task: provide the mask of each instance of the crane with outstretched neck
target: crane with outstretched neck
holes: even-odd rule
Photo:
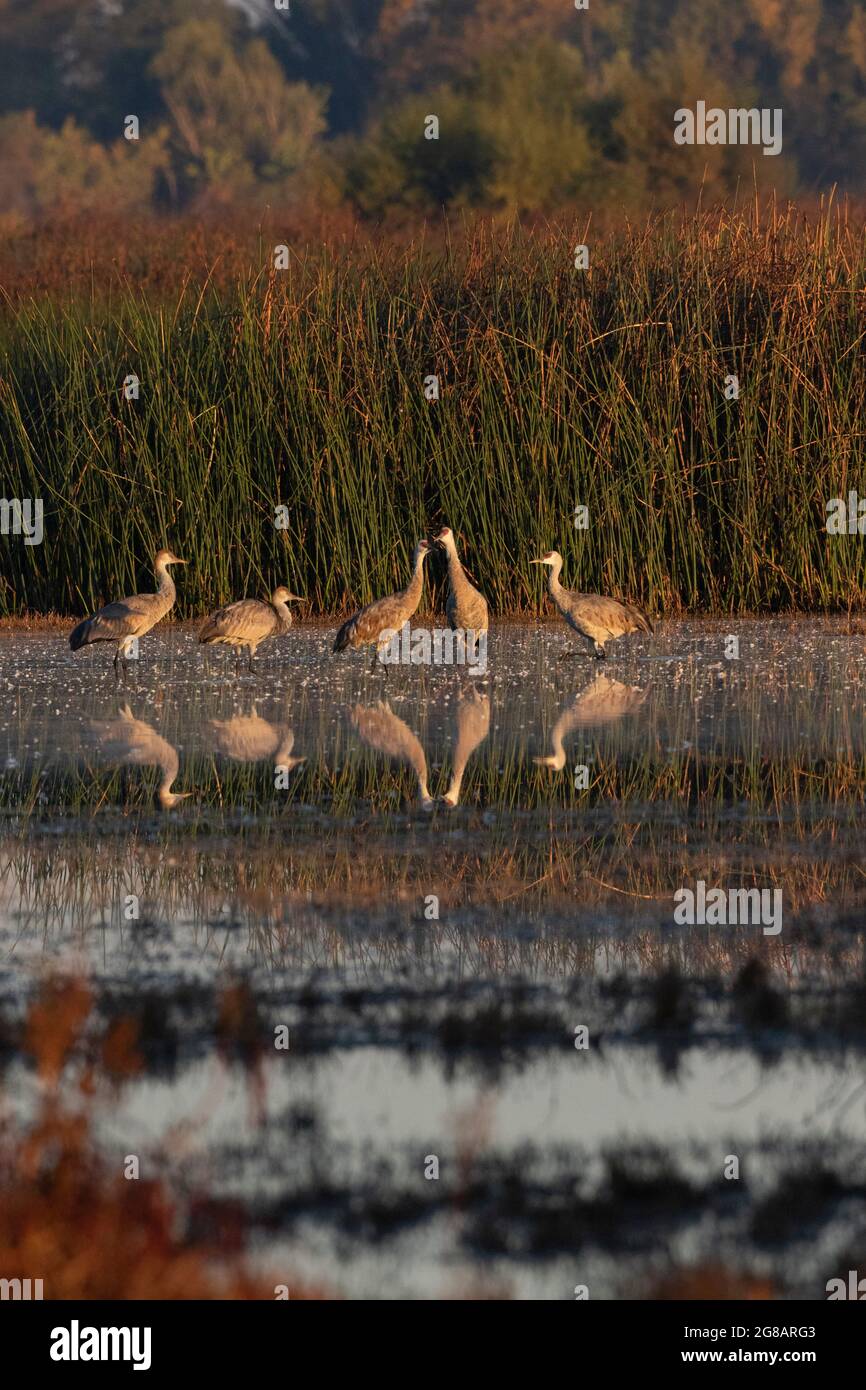
[[[388,646],[391,639],[413,615],[419,606],[423,589],[423,566],[431,547],[426,538],[417,542],[414,553],[411,579],[406,588],[372,602],[359,610],[342,625],[337,634],[333,646],[333,652],[341,652],[347,648],[358,649],[368,645],[375,645],[373,665]]]
[[[109,603],[92,616],[79,623],[69,636],[69,643],[73,652],[88,644],[103,641],[115,642],[116,647],[114,661],[115,670],[120,660],[124,672],[127,668],[127,658],[138,638],[150,631],[171,609],[176,600],[176,588],[169,572],[170,566],[187,563],[166,549],[161,549],[154,558],[154,571],[158,583],[157,592],[136,595]]]
[[[562,555],[555,551],[551,551],[530,563],[549,567],[548,589],[551,599],[568,626],[592,645],[597,659],[606,658],[606,643],[630,632],[641,631],[652,634],[654,629],[650,619],[637,607],[606,596],[569,591],[561,585],[559,578],[563,565]]]

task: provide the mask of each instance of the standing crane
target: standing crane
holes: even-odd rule
[[[248,652],[248,670],[253,673],[253,660],[257,647],[266,639],[287,632],[292,625],[292,615],[287,605],[291,601],[304,601],[283,585],[273,591],[270,602],[253,599],[244,599],[218,609],[206,619],[198,634],[199,644],[224,644],[239,649],[246,647]]]
[[[654,628],[648,617],[637,607],[600,595],[579,593],[567,590],[560,584],[559,579],[563,564],[562,556],[555,550],[529,563],[547,566],[550,570],[548,588],[552,601],[569,627],[592,645],[597,659],[605,659],[605,644],[625,634],[638,630],[653,634]]]
[[[488,627],[488,606],[485,598],[468,580],[458,555],[452,530],[445,526],[435,538],[436,543],[447,553],[449,588],[446,603],[446,616],[451,629],[477,633],[486,632]]]
[[[113,662],[116,672],[119,660],[125,673],[127,669],[127,657],[133,649],[137,639],[147,633],[171,610],[176,598],[176,588],[169,572],[169,566],[187,563],[166,549],[161,549],[154,558],[154,570],[158,583],[157,593],[141,594],[109,603],[92,616],[79,623],[69,636],[69,643],[73,652],[88,644],[101,641],[113,641],[117,645]]]
[[[356,650],[364,646],[376,644],[372,670],[388,645],[392,634],[400,631],[404,622],[408,621],[418,608],[423,590],[423,564],[431,548],[429,540],[423,539],[417,542],[414,552],[412,578],[405,589],[372,602],[358,611],[344,623],[337,633],[333,647],[333,652],[340,652],[349,647]]]

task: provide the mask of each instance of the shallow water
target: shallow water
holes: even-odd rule
[[[633,636],[611,647],[609,660],[596,663],[560,626],[502,625],[491,632],[485,676],[472,680],[461,667],[394,666],[371,671],[362,654],[331,654],[331,634],[303,628],[262,648],[251,675],[223,649],[202,651],[190,630],[178,629],[146,638],[124,681],[115,679],[107,645],[70,654],[63,637],[0,637],[0,765],[10,771],[37,764],[47,774],[77,760],[122,763],[121,730],[111,728],[123,706],[179,754],[178,787],[208,801],[216,795],[213,780],[183,777],[186,766],[198,769],[202,758],[253,763],[301,758],[334,771],[363,752],[365,729],[357,713],[385,701],[418,742],[436,790],[444,792],[462,726],[469,758],[500,777],[513,758],[555,757],[561,741],[569,766],[603,753],[621,758],[710,757],[862,760],[864,752],[863,704],[866,687],[866,635],[849,633],[844,620],[739,621],[735,623],[667,624],[654,639]],[[395,759],[418,754],[411,740],[396,723],[379,734]],[[507,806],[494,781],[486,790],[488,806]],[[739,640],[739,657],[726,659],[726,643],[732,633]]]
[[[303,627],[261,649],[253,676],[182,628],[145,639],[125,681],[116,683],[107,647],[72,655],[60,637],[0,637],[0,1007],[13,1033],[49,971],[90,980],[97,1022],[135,1016],[144,1067],[99,1129],[107,1155],[144,1145],[169,1170],[184,1117],[197,1117],[183,1160],[213,1192],[244,1200],[256,1254],[355,1296],[432,1295],[485,1283],[519,1297],[566,1297],[579,1279],[604,1298],[646,1289],[664,1267],[723,1257],[732,1267],[771,1277],[779,1292],[820,1298],[837,1254],[866,1235],[866,1187],[850,1166],[866,1131],[863,817],[866,638],[840,619],[665,624],[654,639],[627,638],[600,664],[579,652],[561,626],[499,625],[491,635],[485,676],[426,666],[369,672],[369,657],[330,654],[330,634]],[[701,879],[722,888],[758,886],[782,892],[782,930],[771,937],[758,924],[680,926],[674,920],[674,892]],[[809,1260],[772,1199],[824,1167],[834,1174],[827,1200],[816,1201]],[[252,1010],[252,1053],[233,1061],[217,1041],[220,992],[239,983]],[[662,1176],[623,1185],[614,1156],[648,1151]],[[12,1046],[6,1082],[27,1114],[33,1085]],[[689,1170],[687,1213],[663,1174]],[[740,1155],[744,1177],[728,1184],[719,1175],[727,1155]],[[292,1037],[285,1058],[272,1052],[277,1025]],[[428,1154],[442,1159],[439,1183],[422,1176]],[[579,1025],[589,1029],[587,1050],[573,1046]],[[254,1077],[266,1100],[250,1104]],[[561,1221],[566,1248],[550,1232]]]

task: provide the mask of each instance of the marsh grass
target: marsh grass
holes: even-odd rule
[[[41,547],[6,538],[0,613],[55,610],[74,614],[146,582],[148,558],[165,539],[189,560],[179,604],[184,616],[281,579],[309,597],[315,610],[338,613],[405,579],[412,542],[425,528],[446,521],[464,537],[467,562],[499,613],[535,611],[541,587],[528,559],[551,545],[563,550],[568,584],[626,595],[657,612],[852,608],[862,603],[866,578],[862,537],[826,535],[825,502],[866,484],[862,471],[866,234],[844,209],[827,204],[811,219],[791,208],[667,217],[592,240],[590,272],[573,270],[574,230],[476,229],[438,249],[344,246],[301,253],[283,275],[271,272],[265,255],[233,284],[186,280],[173,292],[144,291],[130,272],[109,294],[7,301],[0,323],[0,468],[5,496],[44,498],[47,534]],[[125,401],[121,383],[133,371],[142,381],[139,402]],[[425,401],[424,377],[440,376],[441,400]],[[576,504],[590,507],[589,532],[573,529]],[[725,377],[739,376],[740,400],[725,400]],[[289,531],[273,527],[277,504],[288,507]]]
[[[490,818],[473,811],[443,814],[357,808],[351,817],[312,816],[285,808],[281,815],[255,817],[230,809],[161,818],[141,795],[116,807],[106,799],[89,814],[6,817],[4,822],[2,883],[15,899],[23,887],[39,922],[66,921],[65,894],[80,905],[75,916],[120,912],[125,893],[134,891],[168,917],[277,927],[308,912],[405,927],[419,915],[426,893],[437,893],[443,913],[459,925],[471,921],[488,938],[516,921],[573,920],[600,912],[612,921],[643,920],[655,937],[659,926],[671,925],[675,890],[700,878],[715,885],[783,889],[787,924],[800,917],[808,940],[814,922],[819,946],[822,922],[839,924],[846,938],[858,928],[866,902],[866,883],[860,851],[862,812],[853,802],[804,803],[792,808],[647,803]]]
[[[863,815],[866,757],[791,760],[784,757],[734,758],[680,755],[664,761],[645,752],[626,760],[594,755],[589,788],[577,791],[568,774],[557,778],[506,752],[506,762],[482,758],[466,772],[457,816],[440,805],[435,812],[437,826],[460,825],[488,809],[485,834],[497,820],[507,834],[524,833],[547,811],[554,821],[566,815],[603,826],[609,821],[685,815],[700,822],[703,835],[719,834],[740,820],[752,829],[768,817],[780,827],[806,825],[824,817],[853,826]],[[189,814],[177,813],[175,820],[190,836],[207,835],[247,818],[282,828],[290,821],[302,838],[305,832],[339,831],[347,824],[374,824],[378,834],[412,821],[424,826],[432,817],[419,809],[413,774],[398,765],[389,767],[371,755],[357,756],[337,765],[318,759],[292,772],[288,790],[275,790],[271,764],[233,765],[195,752],[187,756],[175,790],[190,790]],[[24,821],[76,817],[92,820],[114,809],[138,817],[154,813],[158,770],[108,769],[99,763],[64,764],[32,766],[0,775],[0,813]],[[432,773],[434,794],[445,794],[447,773]]]

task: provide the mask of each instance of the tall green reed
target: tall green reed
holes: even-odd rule
[[[571,587],[622,593],[658,612],[852,608],[863,601],[866,578],[863,537],[826,534],[825,502],[866,484],[863,473],[866,235],[829,207],[813,223],[791,210],[662,218],[593,243],[589,272],[575,271],[569,230],[479,229],[441,251],[323,248],[301,254],[284,274],[256,267],[233,289],[186,286],[169,302],[144,295],[131,282],[107,299],[10,303],[0,318],[0,474],[3,496],[44,499],[46,539],[37,547],[4,535],[0,614],[50,610],[77,613],[145,583],[153,549],[167,542],[192,562],[180,581],[180,615],[283,581],[310,598],[315,611],[340,612],[405,580],[412,543],[426,528],[447,522],[463,537],[466,562],[499,613],[537,611],[542,583],[527,561],[550,546],[562,550]],[[126,401],[121,384],[131,372],[142,382],[139,401]],[[425,399],[424,378],[439,376],[440,400]],[[589,530],[574,529],[576,505],[589,507]],[[725,377],[739,376],[739,400],[725,399]],[[278,505],[287,507],[288,531],[273,525]]]

